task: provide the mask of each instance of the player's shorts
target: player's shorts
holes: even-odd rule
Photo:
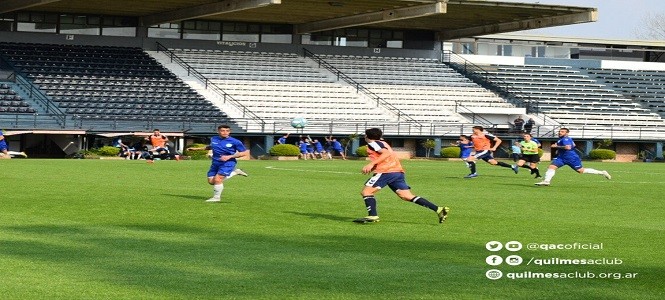
[[[538,154],[523,154],[520,156],[520,160],[523,160],[530,163],[536,163],[540,162],[540,158]]]
[[[371,187],[375,187],[380,189],[386,186],[386,185],[390,187],[393,192],[395,192],[398,190],[410,190],[410,186],[406,182],[404,173],[398,172],[394,172],[392,173],[378,173],[373,176],[366,181],[365,186]]]
[[[487,162],[488,161],[494,159],[494,158],[491,151],[487,150],[483,150],[485,151],[476,152],[474,155],[475,158],[480,159],[481,159]]]
[[[464,160],[466,160],[471,156],[471,152],[465,153],[462,152],[460,155],[460,158]]]
[[[581,160],[578,156],[571,156],[569,157],[556,157],[556,158],[552,160],[551,165],[555,165],[559,168],[565,165],[567,165],[577,171],[578,170],[582,168],[583,168]]]
[[[300,149],[300,153],[303,154],[307,154],[307,149]]]
[[[337,152],[339,154],[343,153],[343,149],[341,148],[333,148],[333,150]]]
[[[216,160],[215,159],[212,163],[210,168],[207,174],[208,177],[213,177],[217,175],[221,175],[225,177],[228,177],[235,168],[237,163],[237,161],[233,160],[231,160],[224,162]]]

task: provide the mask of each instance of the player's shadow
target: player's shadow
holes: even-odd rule
[[[192,195],[186,194],[188,195],[169,194],[162,194],[163,196],[179,198],[186,200],[192,200],[203,201],[207,199],[204,197]],[[225,201],[223,200],[218,203],[231,203],[231,201]]]
[[[325,219],[335,221],[342,221],[347,222],[351,220],[349,217],[328,214],[314,213],[309,213],[290,211],[285,211],[285,213],[288,213],[300,216],[308,217],[314,219]]]

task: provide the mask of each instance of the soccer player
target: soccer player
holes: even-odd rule
[[[561,127],[558,133],[559,139],[556,143],[551,145],[551,147],[557,150],[557,157],[553,159],[548,169],[545,174],[544,180],[535,184],[539,186],[549,186],[552,178],[553,178],[557,169],[565,165],[568,165],[580,174],[590,174],[601,175],[608,179],[611,179],[611,175],[605,170],[597,170],[589,168],[584,168],[582,165],[581,159],[575,151],[575,143],[569,136],[569,129]]]
[[[285,135],[279,138],[277,142],[279,143],[277,144],[286,144],[287,138],[289,137],[290,133],[286,133]]]
[[[521,149],[521,155],[516,166],[526,168],[531,170],[531,174],[536,174],[535,178],[541,177],[537,165],[540,160],[538,153],[539,144],[533,141],[532,137],[530,133],[525,132],[521,135],[523,136],[523,141],[519,142]],[[526,165],[527,161],[530,164]]]
[[[331,146],[331,150],[327,153],[329,154],[329,158],[332,159],[333,150],[337,152],[338,152],[338,154],[342,156],[343,160],[346,160],[346,157],[343,148],[341,144],[337,139],[331,136],[325,139]]]
[[[166,159],[169,155],[169,151],[165,144],[168,142],[168,137],[160,133],[160,129],[154,129],[153,134],[146,137],[145,136],[145,140],[149,142],[152,146],[152,148],[145,152],[143,156],[149,164],[154,162],[154,157],[158,157],[161,159]],[[174,157],[177,159],[179,157]]]
[[[12,155],[15,156],[22,156],[26,158],[27,158],[27,154],[23,152],[10,151],[8,150],[8,146],[6,142],[5,137],[3,134],[2,130],[0,130],[0,158],[5,159],[11,159]]]
[[[464,135],[460,135],[460,139],[454,143],[451,143],[451,145],[460,147],[460,157],[465,163],[468,168],[469,166],[468,160],[471,155],[471,153],[473,149],[473,142],[469,140],[468,136]]]
[[[300,153],[300,158],[301,156],[303,160],[307,160],[309,156],[309,154],[307,150],[307,144],[305,140],[301,138],[298,145]]]
[[[8,152],[8,146],[6,142],[5,137],[2,132],[2,130],[0,130],[0,157],[3,158],[11,158],[11,157]]]
[[[362,174],[374,173],[372,177],[366,181],[365,186],[361,192],[363,198],[368,212],[368,216],[354,220],[354,222],[361,223],[371,223],[380,221],[377,211],[377,203],[374,195],[384,187],[387,186],[404,201],[409,201],[422,206],[428,208],[437,213],[440,224],[445,221],[450,209],[447,207],[441,207],[436,205],[421,197],[414,195],[405,180],[404,170],[397,156],[386,142],[382,140],[382,131],[378,128],[370,128],[365,131],[365,140],[368,145],[368,152],[371,162],[362,168]]]
[[[237,158],[248,156],[250,151],[246,149],[242,142],[230,136],[231,128],[227,125],[221,125],[217,127],[218,135],[211,138],[210,146],[199,148],[188,148],[188,150],[212,150],[212,164],[207,174],[208,178],[208,183],[213,186],[213,197],[205,201],[208,202],[220,202],[222,192],[224,188],[223,182],[228,179],[236,175],[247,176],[249,175],[236,167],[237,163]]]
[[[471,139],[474,146],[475,154],[469,157],[468,163],[471,173],[464,178],[474,178],[478,176],[476,172],[476,160],[481,159],[490,164],[512,169],[517,175],[518,171],[518,167],[515,165],[512,166],[503,162],[500,162],[495,159],[492,154],[501,144],[502,140],[491,134],[484,132],[484,128],[481,126],[472,126],[473,132]],[[494,142],[494,146],[490,145]]]
[[[314,147],[314,155],[316,158],[317,154],[322,160],[326,159],[327,155],[326,151],[321,143],[318,139],[314,139],[313,138],[312,143]]]

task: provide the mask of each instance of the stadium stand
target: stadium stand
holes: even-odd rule
[[[18,73],[28,78],[68,115],[88,119],[138,120],[148,118],[159,120],[176,121],[192,118],[201,119],[213,119],[224,118],[225,114],[201,96],[193,91],[179,79],[155,61],[139,48],[92,46],[81,46],[11,43],[0,43],[0,53]]]
[[[614,131],[638,131],[644,128],[657,128],[665,124],[659,115],[642,107],[631,99],[583,74],[579,71],[567,66],[533,65],[485,65],[487,71],[501,80],[503,84],[525,97],[529,97],[533,100],[537,101],[539,110],[563,125],[573,128],[591,128],[595,126],[600,130],[609,130],[612,126]]]
[[[513,106],[493,93],[473,82],[437,60],[431,59],[414,59],[399,57],[390,58],[328,55],[325,60],[393,105],[411,116],[423,122],[469,122],[455,112],[459,105],[469,108],[512,108]]]
[[[654,112],[658,113],[661,117],[665,117],[665,71],[645,70],[606,69],[597,68],[582,68],[589,76],[630,98],[634,99],[640,103],[645,107],[650,109]]]
[[[260,117],[268,121],[289,120],[297,115],[305,115],[309,118],[324,122],[332,120],[361,122],[366,121],[396,121],[396,117],[382,110],[358,93],[351,87],[342,85],[332,78],[308,65],[306,60],[293,53],[282,53],[179,49],[170,49],[189,65]]]
[[[0,83],[0,113],[35,113],[35,109],[33,108],[19,96],[17,92],[11,88],[9,84],[5,83]]]

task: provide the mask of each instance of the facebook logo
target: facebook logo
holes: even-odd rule
[[[486,262],[488,265],[495,266],[499,265],[503,262],[503,258],[501,256],[495,255],[491,255],[486,258]]]

